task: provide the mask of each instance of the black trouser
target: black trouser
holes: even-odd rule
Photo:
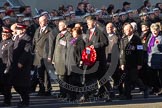
[[[143,68],[139,71],[139,76],[145,85],[147,86],[151,85],[149,83],[149,77],[150,73],[148,71],[147,64],[145,64],[141,67]]]
[[[144,51],[143,54],[143,60],[144,58],[142,68],[139,73],[139,76],[142,80],[145,85],[147,86],[151,85],[149,83],[149,76],[150,74],[148,70],[148,64],[147,66],[148,56],[147,51]]]
[[[105,93],[105,92],[109,94],[111,91],[112,93],[112,89],[113,90],[111,85],[109,80],[108,82],[107,80],[107,82],[104,83],[106,84],[100,85],[99,92],[97,93],[101,94]],[[105,64],[100,64],[98,71],[98,75],[97,79],[98,81],[102,79],[102,77],[106,74],[107,70],[107,69],[110,67],[105,65]]]
[[[33,76],[32,74],[31,79],[31,90],[29,91],[34,92],[35,92],[37,85],[40,84],[39,81],[38,73],[37,68],[35,65]]]
[[[40,93],[51,92],[52,87],[51,89],[51,83],[49,73],[47,71],[49,70],[47,70],[45,65],[43,61],[42,60],[41,66],[37,67],[39,81],[40,89],[39,91]]]
[[[154,87],[153,88],[153,91],[156,92],[158,92],[162,87],[162,70],[160,69],[155,69],[149,68],[148,71],[149,75],[150,73],[149,78],[149,82],[150,86]]]
[[[10,74],[3,74],[0,80],[0,91],[4,96],[4,103],[9,104],[11,103],[11,96],[12,98],[11,91],[11,84],[10,80],[11,82],[10,77],[11,77]]]
[[[144,91],[146,88],[144,84],[140,78],[138,76],[138,72],[137,68],[133,67],[125,67],[126,74],[125,85],[125,95],[128,97],[132,96],[131,95],[132,85],[137,85],[139,87],[141,91]]]
[[[97,84],[97,80],[95,76],[93,75],[87,75],[86,73],[85,80],[85,84],[82,84],[82,86],[89,86],[95,84]],[[97,87],[96,89],[89,91],[85,91],[82,93],[82,97],[83,96],[87,99],[88,99],[90,95],[95,94]],[[82,78],[81,77],[81,79],[82,79]],[[82,80],[81,81],[82,83]]]
[[[119,95],[123,95],[124,93],[124,89],[123,85],[125,78],[124,74],[125,76],[125,74],[122,70],[118,68],[120,66],[118,66],[115,72],[112,77],[114,81],[114,86],[118,86],[117,87],[119,91]]]
[[[71,72],[71,75],[69,77],[69,84],[73,86],[81,87],[82,86],[81,81],[81,75],[76,73]],[[70,99],[74,99],[74,101],[77,97],[77,93],[78,94],[80,93],[73,91],[69,91]]]
[[[16,92],[20,94],[21,98],[21,103],[27,105],[29,105],[29,97],[30,87],[14,86],[14,88],[16,91]]]
[[[61,85],[59,85],[60,89],[60,93],[61,97],[65,98],[69,92],[68,91],[65,87],[64,89]],[[70,78],[66,75],[58,75],[59,80],[60,80],[69,84],[69,79],[67,78]]]

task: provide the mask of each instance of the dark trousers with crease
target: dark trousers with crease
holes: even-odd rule
[[[22,104],[29,105],[29,97],[30,87],[14,86],[14,90],[15,89],[17,93],[19,93],[21,97],[20,96],[20,101]]]
[[[4,101],[3,102],[7,104],[10,104],[11,102],[11,96],[12,98],[11,91],[11,86],[12,88],[11,84],[10,80],[11,82],[10,77],[11,77],[10,74],[3,74],[3,75],[0,80],[0,91],[4,96]]]
[[[127,67],[126,65],[125,69],[126,73],[125,86],[125,94],[128,98],[129,97],[131,96],[132,84],[133,86],[136,85],[141,89],[139,90],[144,91],[146,88],[144,84],[141,79],[140,79],[138,75],[138,71],[137,68],[133,67]]]
[[[39,82],[40,88],[39,92],[41,93],[50,92],[51,92],[51,88],[52,90],[51,85],[50,77],[47,71],[49,71],[45,68],[47,68],[46,65],[45,66],[43,59],[41,62],[41,66],[37,67],[38,75]]]

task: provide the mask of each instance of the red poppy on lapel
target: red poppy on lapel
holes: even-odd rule
[[[157,43],[155,44],[159,44],[159,41],[158,40],[154,41]]]
[[[142,39],[145,40],[146,40],[146,36]]]

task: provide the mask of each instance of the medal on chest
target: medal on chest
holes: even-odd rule
[[[60,45],[65,46],[66,46],[66,41],[65,41],[61,39],[59,42]]]

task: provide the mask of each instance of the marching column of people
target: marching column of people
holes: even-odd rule
[[[2,38],[3,39],[1,43],[1,69],[1,82],[0,80],[1,87],[1,91],[3,95],[4,93],[4,103],[0,105],[3,106],[10,106],[11,102],[11,87],[13,86],[16,91],[16,92],[20,94],[20,102],[18,103],[18,107],[25,107],[29,105],[29,101],[30,83],[30,70],[32,62],[31,61],[31,52],[30,54],[31,42],[30,38],[26,33],[26,25],[21,24],[17,24],[16,26],[16,30],[17,34],[16,38],[13,42],[12,37],[12,30],[6,27],[3,27]]]
[[[11,102],[11,90],[12,86],[20,95],[20,102],[18,107],[29,106],[29,92],[35,92],[38,83],[39,87],[38,95],[45,96],[50,96],[52,88],[51,86],[50,66],[56,69],[56,73],[59,79],[69,84],[80,87],[88,86],[97,82],[105,75],[112,62],[111,57],[113,46],[117,44],[120,51],[119,63],[116,70],[116,71],[113,75],[114,83],[114,87],[122,78],[117,78],[119,74],[121,75],[123,71],[126,76],[119,85],[124,88],[123,97],[121,94],[121,99],[132,99],[131,90],[138,86],[144,94],[144,98],[148,98],[149,94],[148,91],[151,87],[152,93],[161,95],[162,91],[162,86],[161,82],[162,78],[161,70],[162,66],[162,46],[160,26],[158,23],[151,23],[151,27],[148,21],[141,22],[140,27],[142,32],[138,32],[138,28],[133,28],[132,23],[124,21],[122,30],[120,32],[121,27],[115,27],[119,25],[114,22],[108,22],[105,28],[99,25],[95,16],[88,16],[85,18],[87,26],[85,35],[83,32],[82,23],[79,23],[70,29],[67,20],[59,20],[57,31],[55,26],[53,29],[49,25],[49,21],[47,16],[43,15],[39,17],[39,26],[35,32],[34,36],[27,36],[28,28],[23,22],[15,24],[14,32],[7,27],[3,27],[2,34],[2,40],[0,44],[0,87],[1,85],[0,91],[4,96],[4,102],[1,106],[10,106]],[[102,85],[98,85],[97,90],[89,91],[83,93],[79,93],[68,90],[60,85],[60,98],[67,98],[71,101],[79,100],[82,101],[88,101],[89,97],[91,96],[103,98],[104,91],[108,97],[107,102],[116,96],[113,90],[113,85],[110,84],[109,80]],[[75,66],[83,70],[84,64],[82,60],[82,52],[87,46],[95,49],[97,56],[96,61],[99,65],[92,65],[86,69],[91,69],[93,66],[97,69],[90,74],[85,74],[85,83],[82,85],[82,74],[73,69]],[[36,66],[33,75],[34,79],[31,80],[30,70],[31,72],[32,65]],[[34,50],[34,60],[32,54],[32,50]]]

